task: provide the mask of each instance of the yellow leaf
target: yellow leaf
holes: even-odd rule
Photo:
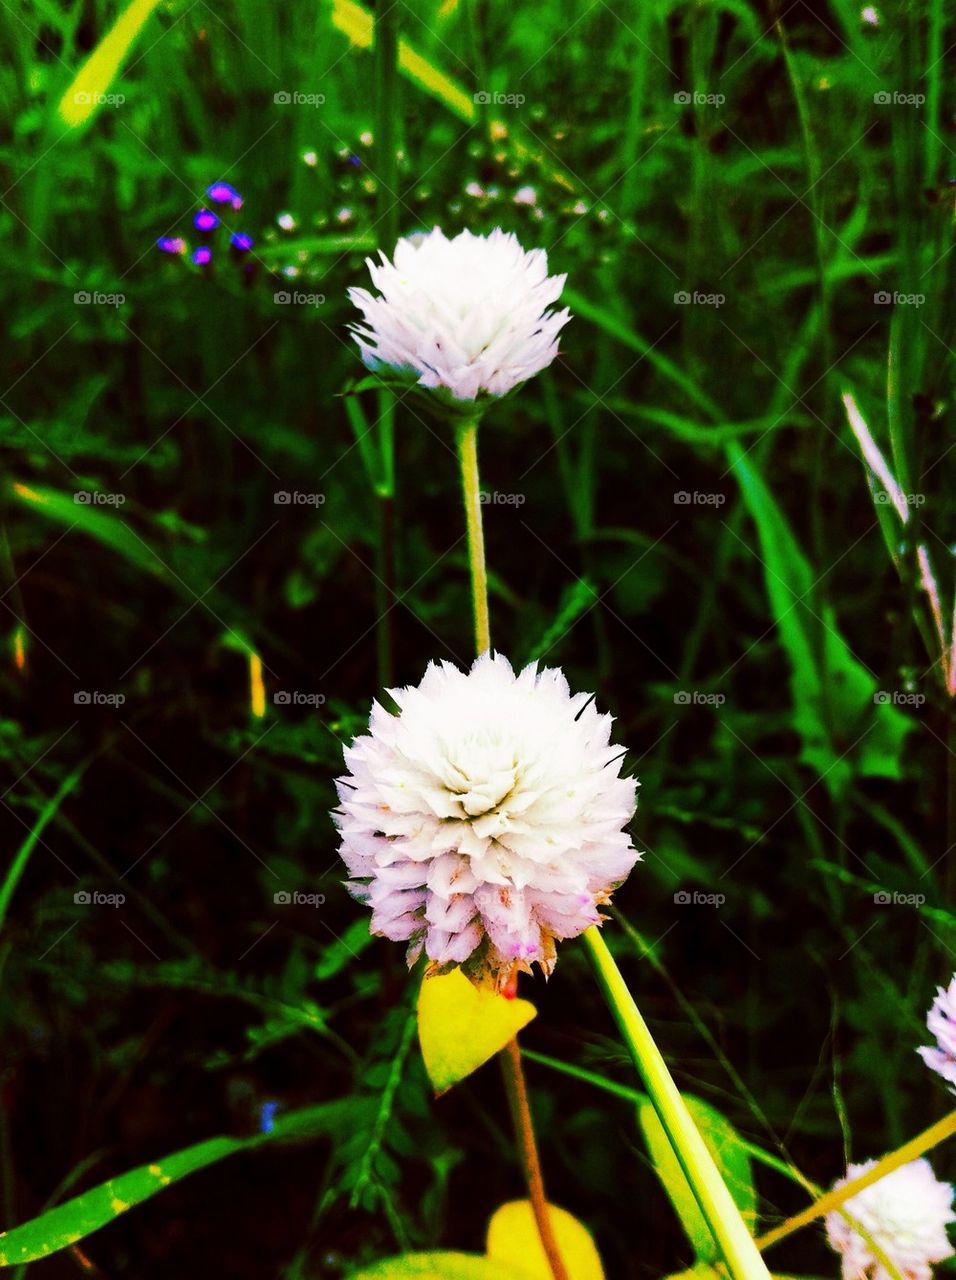
[[[539,1237],[530,1200],[520,1200],[504,1204],[494,1213],[488,1224],[486,1250],[488,1257],[503,1266],[520,1267],[528,1276],[528,1280],[551,1280],[552,1273]],[[594,1241],[585,1226],[565,1210],[550,1204],[548,1210],[558,1249],[570,1280],[605,1280],[604,1271]]]
[[[118,73],[123,60],[160,0],[132,0],[86,60],[60,101],[58,109],[61,117],[68,126],[76,127],[87,122],[103,104],[110,101],[109,87]],[[111,95],[121,103],[122,95]]]
[[[424,1063],[436,1093],[440,1094],[470,1074],[505,1046],[537,1014],[534,1006],[526,1000],[504,998],[491,989],[475,987],[459,969],[454,969],[449,974],[425,978],[418,999],[418,1032]]]

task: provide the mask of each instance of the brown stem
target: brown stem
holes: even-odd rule
[[[534,1216],[542,1246],[554,1280],[568,1280],[568,1274],[561,1259],[548,1210],[542,1173],[532,1121],[519,1044],[516,1038],[511,1040],[499,1054],[515,1135]]]

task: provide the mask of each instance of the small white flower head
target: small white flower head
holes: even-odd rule
[[[945,1229],[956,1217],[952,1210],[953,1186],[937,1180],[928,1161],[921,1158],[900,1167],[846,1201],[842,1207],[878,1247],[906,1280],[932,1280],[932,1265],[954,1254]],[[869,1241],[837,1210],[826,1215],[825,1224],[829,1243],[842,1257],[842,1280],[890,1280],[890,1274],[877,1257]],[[876,1162],[871,1160],[860,1164],[849,1164],[846,1177],[834,1185],[839,1188],[872,1168]]]
[[[392,262],[381,252],[381,262],[366,259],[377,296],[362,288],[349,288],[349,298],[362,313],[365,321],[350,326],[365,365],[378,373],[385,367],[399,377],[407,376],[457,410],[474,411],[476,402],[501,397],[550,364],[558,354],[558,333],[570,318],[569,310],[547,310],[560,296],[566,276],[549,276],[546,250],[538,248],[526,253],[515,236],[498,228],[486,237],[465,230],[449,240],[437,226],[428,234],[398,240]]]
[[[947,990],[940,986],[927,1016],[928,1031],[936,1038],[936,1045],[919,1047],[917,1051],[927,1065],[949,1083],[956,1093],[956,975],[954,975]]]
[[[463,965],[473,981],[507,987],[518,971],[530,972],[535,962],[549,975],[556,960],[555,940],[575,937],[602,918],[598,910],[640,858],[624,829],[634,813],[636,780],[619,775],[624,751],[610,742],[612,716],[597,713],[591,694],[571,694],[562,671],[529,665],[516,674],[505,657],[486,652],[465,673],[451,663],[430,664],[419,686],[390,691],[399,710],[395,715],[374,703],[368,732],[344,751],[349,773],[336,782],[341,806],[333,816],[341,836],[340,852],[351,876],[347,886],[354,897],[372,907],[371,932],[407,943],[410,966],[423,951],[434,966]]]

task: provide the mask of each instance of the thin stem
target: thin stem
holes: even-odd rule
[[[478,418],[467,421],[457,427],[456,438],[466,518],[476,647],[479,655],[491,647],[487,580],[478,469],[477,438],[479,422]]]
[[[509,1106],[533,1213],[541,1242],[554,1280],[568,1280],[568,1275],[561,1258],[549,1215],[542,1173],[532,1121],[519,1044],[515,1037],[498,1055],[502,1070]]]
[[[898,1168],[923,1155],[956,1132],[956,1110],[945,1117],[879,1161],[864,1174],[840,1187],[827,1192],[806,1209],[757,1239],[756,1244],[759,1249],[765,1250],[803,1227],[811,1224],[817,1219],[841,1207],[844,1203]]]
[[[379,490],[375,493],[377,522],[376,529],[376,610],[377,617],[376,632],[378,668],[378,684],[381,689],[389,689],[393,683],[393,644],[392,611],[396,599],[394,565],[394,502],[392,493]]]
[[[377,222],[381,229],[381,239],[391,254],[398,236],[399,214],[399,170],[398,155],[402,114],[401,105],[401,80],[398,69],[400,29],[402,17],[401,0],[379,0],[374,9],[375,127],[374,136],[378,185],[376,202]],[[379,687],[388,688],[393,682],[394,652],[392,612],[395,601],[394,511],[394,429],[396,402],[393,391],[384,388],[379,395],[379,416],[376,424],[378,464],[374,483],[377,503],[377,640]]]
[[[649,1096],[702,1213],[723,1255],[730,1273],[737,1280],[769,1280],[769,1273],[745,1224],[692,1118],[599,930],[593,925],[583,935],[597,979]]]
[[[498,1054],[504,1080],[521,1165],[540,1240],[553,1280],[569,1280],[557,1244],[550,1218],[518,1041],[515,1037]],[[466,518],[476,651],[479,655],[490,649],[490,622],[478,468],[477,435],[480,419],[476,417],[457,425],[456,437]]]

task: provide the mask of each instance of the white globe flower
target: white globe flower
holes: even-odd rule
[[[952,1256],[954,1251],[947,1237],[946,1226],[956,1219],[952,1211],[953,1187],[937,1180],[928,1161],[922,1158],[900,1167],[846,1201],[843,1207],[871,1238],[906,1280],[932,1280],[932,1264]],[[842,1256],[842,1280],[890,1280],[890,1274],[875,1255],[869,1242],[837,1211],[826,1215],[826,1229],[829,1242]],[[872,1168],[876,1162],[871,1160],[861,1164],[849,1164],[846,1177],[835,1184],[838,1188]]]
[[[558,353],[558,333],[571,317],[567,309],[554,313],[546,308],[560,296],[567,276],[548,276],[547,253],[541,248],[525,252],[514,235],[498,229],[483,237],[466,230],[449,240],[437,226],[428,235],[399,239],[392,262],[381,252],[381,262],[366,260],[378,297],[363,288],[349,288],[349,298],[362,313],[365,322],[350,325],[365,365],[377,372],[385,365],[399,374],[410,373],[421,387],[437,391],[453,402],[475,402],[482,397],[501,397],[550,364]]]
[[[371,932],[408,943],[409,965],[423,952],[437,965],[464,964],[474,980],[506,985],[515,973],[537,963],[547,975],[556,961],[555,939],[573,938],[601,919],[599,909],[640,858],[623,829],[634,814],[636,780],[619,776],[623,751],[610,743],[611,716],[598,714],[590,694],[571,694],[562,672],[530,665],[516,675],[504,656],[485,653],[466,674],[450,663],[430,664],[419,686],[390,691],[400,711],[394,715],[374,703],[368,735],[357,738],[344,752],[349,773],[337,781],[341,808],[334,814],[352,895],[372,907]]]
[[[956,1092],[956,974],[947,989],[940,987],[927,1016],[927,1027],[936,1040],[935,1046],[922,1046],[917,1051],[927,1065],[947,1081],[952,1091]]]

